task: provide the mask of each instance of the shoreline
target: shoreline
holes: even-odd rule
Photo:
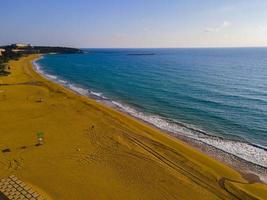
[[[32,62],[34,70],[43,77],[53,82],[62,86],[67,89],[69,89],[78,95],[81,95],[94,100],[98,102],[103,105],[127,115],[134,118],[140,122],[157,129],[158,130],[188,144],[192,147],[213,158],[235,169],[241,173],[245,177],[249,180],[260,182],[267,183],[267,167],[261,165],[250,161],[243,158],[239,157],[224,150],[216,147],[203,141],[187,136],[179,131],[173,132],[166,130],[153,124],[122,109],[123,108],[116,104],[121,104],[114,101],[114,104],[112,100],[107,100],[106,97],[100,95],[92,91],[88,91],[85,89],[79,87],[66,85],[69,81],[58,79],[58,77],[51,74],[47,74],[42,70],[40,65],[38,65],[37,61],[43,58],[43,54],[41,57],[37,59]],[[246,142],[238,141],[247,144],[266,151],[266,148]],[[206,136],[220,139],[225,141],[225,139],[218,136],[208,135]],[[201,132],[202,135],[207,133]],[[108,103],[107,101],[112,101]]]
[[[33,55],[28,57],[24,57],[17,61],[10,61],[11,75],[7,77],[1,78],[0,111],[10,115],[0,115],[0,119],[5,126],[0,126],[3,139],[0,143],[0,149],[9,148],[10,152],[0,154],[0,176],[15,174],[20,178],[42,189],[54,199],[138,199],[175,199],[179,198],[184,199],[266,199],[266,185],[251,180],[247,181],[248,177],[244,177],[234,169],[204,154],[180,140],[174,138],[157,129],[137,120],[130,116],[101,104],[90,98],[77,94],[66,88],[43,77],[33,69],[32,61],[39,56]],[[40,146],[34,146],[36,131],[43,131],[45,135],[45,144]]]

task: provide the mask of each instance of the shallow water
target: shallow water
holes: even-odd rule
[[[182,134],[201,141],[254,163],[267,167],[267,48],[226,48],[224,49],[85,49],[86,54],[46,55],[36,63],[39,70],[49,78],[62,84],[78,92],[95,98],[165,130],[178,134]]]

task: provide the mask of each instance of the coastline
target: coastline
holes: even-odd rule
[[[21,123],[23,133],[27,134],[26,139],[20,135],[18,141],[28,142],[33,140],[28,132],[33,132],[41,127],[49,133],[46,139],[46,143],[37,150],[46,159],[35,159],[37,155],[34,148],[24,154],[20,152],[11,152],[8,159],[2,154],[1,161],[10,159],[18,154],[23,157],[25,164],[23,169],[16,171],[17,175],[42,188],[55,199],[63,199],[69,195],[73,197],[74,193],[80,199],[91,197],[102,199],[106,197],[117,198],[127,197],[133,199],[142,197],[147,198],[158,198],[163,194],[172,199],[179,197],[190,199],[198,193],[202,195],[200,199],[207,198],[229,198],[233,199],[237,197],[252,198],[266,198],[266,185],[259,183],[245,180],[237,171],[207,156],[191,147],[185,143],[176,139],[125,114],[101,104],[90,98],[76,94],[64,87],[46,79],[33,70],[31,62],[38,57],[30,56],[11,63],[11,70],[13,70],[13,65],[24,68],[19,71],[13,71],[10,77],[4,78],[3,83],[15,88],[7,92],[6,97],[2,96],[2,102],[6,98],[17,99],[16,103],[22,102],[24,106],[32,106],[29,115],[24,116],[23,110],[28,113],[23,106],[19,106],[17,113],[12,114],[12,119],[30,120],[31,129]],[[1,127],[1,131],[5,132],[7,139],[1,143],[1,149],[5,143],[17,146],[10,141],[18,136],[17,129],[10,139],[8,135],[12,126],[9,120],[4,119],[8,128]],[[32,110],[44,107],[33,117]],[[10,174],[10,170],[2,170],[0,175]],[[25,92],[17,96],[16,92],[20,89]],[[33,172],[39,166],[44,174],[37,171]],[[115,191],[121,191],[113,197],[110,195]],[[11,101],[5,105],[18,105]],[[41,103],[35,102],[38,97],[42,99]],[[66,124],[66,120],[78,122]],[[127,183],[130,188],[123,192]],[[76,185],[79,184],[79,188],[72,188]],[[70,191],[63,193],[70,187]],[[88,191],[80,195],[81,191]],[[29,160],[31,158],[39,163]],[[55,181],[50,181],[53,176]],[[29,83],[21,85],[17,83]],[[47,164],[47,158],[51,159]],[[26,100],[24,95],[28,95]],[[113,183],[113,188],[109,186]],[[56,187],[56,183],[61,186]],[[62,169],[64,165],[66,170]]]
[[[170,135],[173,137],[183,141],[193,147],[207,155],[212,157],[221,162],[234,168],[246,177],[250,178],[257,181],[267,183],[267,167],[239,156],[213,145],[206,142],[205,139],[210,139],[215,141],[223,141],[226,145],[230,146],[234,141],[229,141],[225,139],[218,136],[208,134],[203,131],[192,128],[192,131],[196,131],[200,136],[200,140],[196,138],[191,136],[191,132],[187,135],[181,132],[180,127],[176,128],[180,131],[176,131],[165,129],[150,121],[146,115],[137,113],[137,111],[127,105],[125,105],[120,102],[114,101],[104,96],[100,93],[94,92],[81,87],[69,82],[69,81],[59,78],[55,75],[49,74],[43,71],[37,61],[43,58],[42,55],[41,57],[33,61],[33,68],[42,76],[47,79],[63,86],[78,94],[86,97],[91,98],[102,104],[125,114],[134,118],[139,121],[155,128],[160,131]],[[239,150],[241,151],[245,148],[256,148],[259,150],[258,154],[262,157],[261,151],[266,152],[266,148],[248,142],[240,141],[235,141],[240,143],[241,148]],[[183,128],[190,129],[185,124]],[[157,122],[158,120],[164,121],[160,118],[157,118]],[[267,164],[264,160],[261,162]],[[168,123],[166,120],[165,124]],[[158,122],[160,124],[163,122]],[[248,147],[244,146],[248,145]]]

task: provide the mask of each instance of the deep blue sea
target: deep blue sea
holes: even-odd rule
[[[176,134],[180,134],[203,142],[257,164],[267,167],[267,48],[218,48],[210,49],[205,49],[84,49],[85,54],[46,55],[36,62],[37,69],[49,78],[62,84],[84,95],[88,95],[107,104],[130,114],[160,128]]]

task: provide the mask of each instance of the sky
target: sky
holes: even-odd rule
[[[1,0],[0,7],[0,45],[4,45],[12,43],[29,43],[33,45],[51,45],[68,46],[84,48],[133,48],[182,47],[237,47],[260,46],[267,46],[267,0],[48,0],[44,1],[28,0]]]

